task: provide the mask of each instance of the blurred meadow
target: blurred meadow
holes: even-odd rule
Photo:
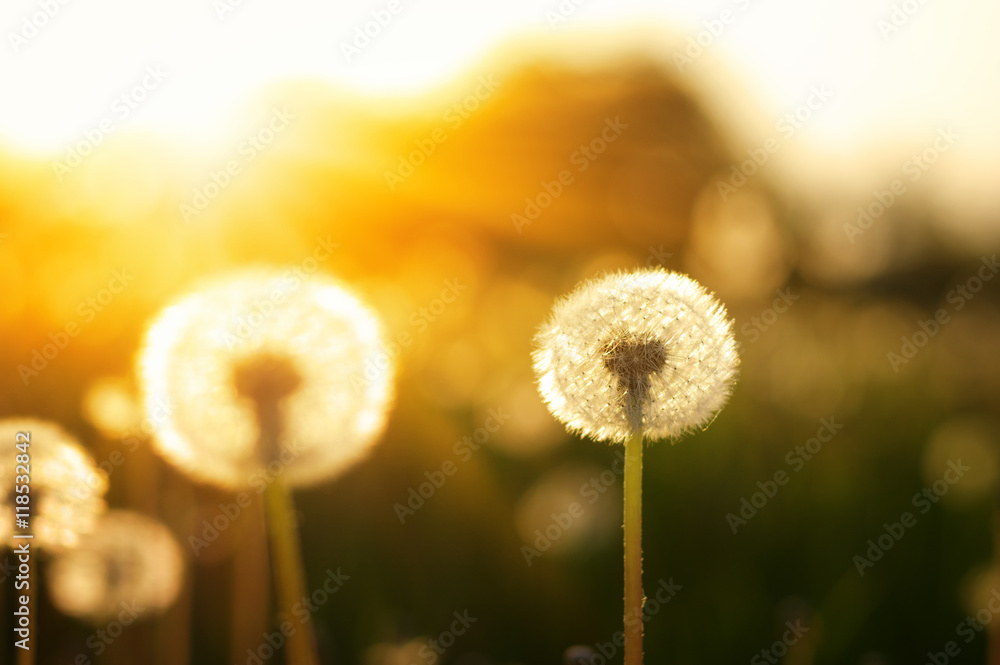
[[[590,22],[550,29],[545,16],[559,5],[535,6],[536,30],[505,35],[487,52],[452,63],[448,76],[416,90],[371,90],[303,71],[259,86],[230,109],[218,132],[181,138],[136,121],[104,134],[99,112],[115,113],[109,94],[69,140],[45,151],[0,138],[0,416],[51,419],[78,439],[108,478],[107,506],[155,518],[170,529],[183,555],[176,601],[139,619],[106,644],[93,636],[107,625],[61,611],[47,553],[35,554],[37,663],[246,663],[275,627],[261,495],[253,482],[242,496],[191,480],[150,447],[159,413],[144,409],[135,365],[148,326],[169,303],[238,268],[270,266],[295,279],[334,275],[361,296],[385,323],[385,356],[396,363],[395,399],[383,434],[354,468],[294,493],[308,590],[326,589],[310,611],[323,663],[494,665],[621,662],[621,495],[615,447],[574,437],[547,413],[531,368],[532,338],[558,296],[604,271],[660,266],[690,274],[718,296],[734,318],[742,369],[730,402],[704,432],[646,449],[644,570],[647,596],[672,589],[645,626],[650,663],[922,664],[953,640],[960,653],[938,662],[1000,663],[996,550],[1000,456],[1000,298],[997,99],[1000,56],[986,27],[976,28],[954,60],[883,63],[898,75],[862,104],[822,76],[766,85],[740,53],[757,33],[720,15],[769,10],[732,1],[641,27]],[[1000,26],[995,6],[967,1],[935,24],[934,5],[920,5],[894,36],[879,31],[896,6],[830,8],[811,25],[857,26],[863,49],[917,49],[930,38],[937,54],[960,46],[966,25]],[[851,43],[799,34],[783,55],[790,61],[850,57]],[[327,58],[341,55],[374,4],[329,37]],[[922,112],[956,78],[981,92]],[[12,575],[4,567],[1,626],[11,635]],[[136,60],[132,84],[158,86],[154,60]],[[9,79],[4,105],[32,106]],[[728,31],[691,51],[714,19]],[[59,49],[42,33],[23,49]],[[14,33],[35,4],[8,16]],[[14,663],[14,647],[4,641],[0,661]],[[249,30],[234,13],[228,30]],[[843,76],[865,77],[863,63]],[[789,624],[808,628],[789,640]]]

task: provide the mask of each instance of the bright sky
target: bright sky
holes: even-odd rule
[[[693,77],[720,61],[738,78],[766,117],[777,119],[807,99],[811,86],[824,83],[834,95],[802,130],[800,139],[842,161],[857,157],[872,146],[930,146],[936,128],[953,124],[962,137],[955,151],[968,164],[989,165],[992,178],[1000,171],[1000,4],[994,0],[670,0],[551,0],[544,2],[469,3],[458,0],[380,0],[352,3],[307,0],[4,0],[0,12],[0,137],[21,148],[58,154],[107,117],[119,128],[160,128],[208,137],[233,105],[263,84],[298,74],[325,78],[363,92],[406,92],[447,80],[511,37],[532,34],[543,35],[617,26],[662,26],[683,38],[696,35],[714,22],[719,35],[702,34],[707,50],[687,71]],[[344,46],[378,14],[384,23],[365,46],[361,41],[348,59]],[[891,20],[894,10],[899,27],[885,36],[878,23]],[[562,6],[566,20],[550,26],[550,19]],[[146,89],[122,99],[136,86]]]

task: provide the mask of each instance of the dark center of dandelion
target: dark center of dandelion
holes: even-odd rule
[[[649,401],[650,377],[665,368],[667,357],[667,350],[664,344],[656,339],[646,338],[635,335],[614,335],[602,348],[603,364],[616,377],[621,394],[620,396],[628,418],[633,427],[638,428],[641,424],[642,405]]]
[[[109,557],[105,562],[106,578],[108,588],[116,590],[127,589],[135,576],[135,572],[139,565],[138,555],[134,552],[130,551],[125,551]]]
[[[237,366],[233,372],[233,380],[237,393],[253,402],[260,430],[259,455],[266,464],[277,457],[283,428],[281,405],[284,399],[295,392],[302,384],[302,377],[291,359],[285,356],[271,353],[262,353],[253,356]]]
[[[298,389],[302,381],[301,377],[292,361],[284,356],[271,353],[261,353],[246,360],[234,369],[233,378],[237,392],[259,404],[277,403]]]

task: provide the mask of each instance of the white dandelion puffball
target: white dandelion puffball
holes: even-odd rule
[[[157,521],[137,513],[113,510],[108,512],[99,522],[94,532],[77,547],[55,557],[47,570],[49,592],[53,603],[61,612],[70,616],[101,622],[126,610],[138,615],[158,613],[169,607],[179,594],[183,577],[184,563],[181,549],[169,529]]]
[[[28,522],[34,545],[54,550],[74,546],[92,530],[97,519],[106,509],[103,497],[107,489],[107,479],[96,467],[91,457],[73,437],[53,423],[29,418],[0,419],[0,439],[3,443],[3,452],[0,456],[0,542],[11,544],[17,542],[11,537],[16,533],[26,533],[14,522],[17,518],[15,485],[18,476],[25,475],[23,466],[19,470],[16,455],[24,453],[15,448],[15,442],[24,442],[24,437],[17,437],[18,433],[25,433],[28,439],[27,454],[29,458],[29,513]]]
[[[723,305],[695,281],[684,275],[660,269],[643,269],[632,272],[611,274],[583,283],[556,303],[551,316],[538,333],[533,361],[541,395],[554,416],[574,431],[597,440],[624,442],[634,430],[649,439],[675,437],[708,423],[727,400],[736,377],[739,362],[732,324]]]
[[[240,274],[196,292],[167,308],[151,326],[140,359],[140,377],[147,411],[154,424],[153,446],[168,460],[200,480],[229,488],[242,488],[280,472],[290,485],[308,485],[331,477],[359,460],[382,432],[393,395],[393,368],[382,340],[381,327],[374,313],[337,281],[324,278],[301,278],[295,272],[266,270]],[[281,437],[272,450],[261,450],[262,433],[277,422]],[[270,410],[259,408],[267,401],[275,407]]]

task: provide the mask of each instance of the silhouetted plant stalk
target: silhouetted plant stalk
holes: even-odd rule
[[[234,383],[238,393],[252,401],[258,424],[259,438],[257,448],[265,468],[280,457],[283,427],[282,402],[301,386],[302,379],[289,359],[270,354],[260,354],[234,369]],[[277,589],[280,607],[290,615],[293,605],[306,595],[305,575],[303,571],[296,517],[291,492],[280,473],[267,484],[264,495],[266,514],[271,545],[271,558]],[[311,616],[288,637],[288,661],[297,665],[319,665]]]
[[[994,554],[993,559],[993,569],[995,573],[1000,570],[1000,489],[993,492],[993,503],[992,520]],[[988,644],[987,661],[988,665],[1000,665],[1000,622],[990,622],[987,634]]]
[[[297,528],[291,494],[285,482],[279,477],[269,484],[265,492],[266,505],[272,549],[272,561],[280,605],[286,612],[290,612],[293,605],[306,595],[305,576],[302,567]],[[311,616],[306,621],[302,622],[289,637],[288,663],[314,665],[319,663]]]

